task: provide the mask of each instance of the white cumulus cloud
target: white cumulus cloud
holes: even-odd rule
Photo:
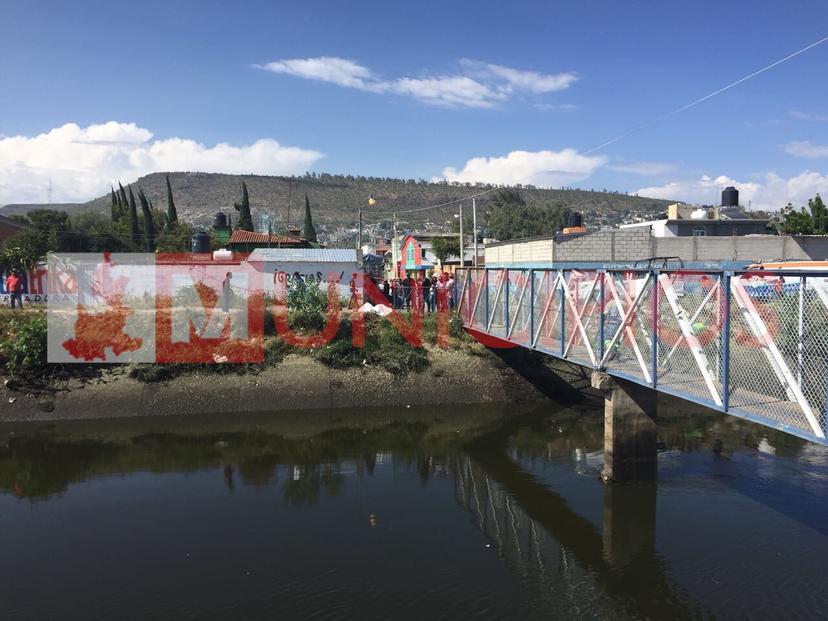
[[[260,139],[248,145],[236,146],[224,143],[208,146],[191,139],[177,138],[153,140],[153,133],[134,124],[110,121],[82,127],[72,122],[35,136],[7,136],[0,139],[0,205],[10,203],[46,202],[51,179],[54,202],[72,202],[85,201],[107,192],[110,186],[118,181],[131,182],[143,175],[158,171],[189,171],[246,174],[298,174],[305,171],[323,155],[319,152],[301,148],[284,146],[270,138]]]
[[[572,72],[552,74],[521,70],[503,66],[464,59],[460,63],[461,71],[446,75],[404,76],[383,80],[370,69],[352,60],[337,57],[323,56],[313,58],[276,60],[256,67],[270,72],[332,83],[342,87],[377,93],[391,93],[415,98],[425,103],[450,107],[468,107],[483,108],[492,107],[518,92],[537,94],[554,92],[566,89],[579,78]]]
[[[809,141],[794,141],[784,145],[785,152],[789,154],[797,157],[814,159],[819,158],[824,158],[828,157],[828,145],[820,145],[814,144]]]
[[[768,173],[760,177],[758,181],[740,181],[723,175],[715,178],[705,175],[698,179],[674,181],[660,186],[645,187],[637,190],[636,195],[702,204],[718,204],[721,189],[727,186],[734,186],[740,191],[740,202],[744,205],[751,204],[752,208],[773,211],[780,209],[790,202],[796,206],[803,206],[818,193],[824,195],[828,194],[828,174],[811,171],[807,171],[789,178],[784,178],[775,173]]]
[[[443,177],[449,181],[468,182],[481,182],[506,185],[529,184],[544,187],[553,187],[586,179],[606,161],[602,156],[591,157],[582,155],[572,148],[559,151],[544,150],[535,152],[525,151],[513,151],[503,156],[495,157],[476,157],[468,160],[463,168],[459,170],[449,166],[443,170]]]

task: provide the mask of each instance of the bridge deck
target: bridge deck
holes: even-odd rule
[[[614,375],[822,444],[828,444],[828,273],[809,271],[725,271],[559,269],[512,267],[460,270],[458,278],[459,311],[466,327],[506,344],[522,346]]]

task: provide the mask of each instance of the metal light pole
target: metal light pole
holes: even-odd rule
[[[363,213],[361,205],[358,210],[358,233],[356,245],[357,252],[361,251],[362,232],[363,224]]]
[[[459,218],[460,250],[460,266],[462,269],[465,265],[464,258],[464,246],[463,223],[463,208],[461,203],[459,207]]]
[[[478,268],[478,234],[477,229],[476,206],[476,199],[472,198],[473,216],[473,223],[474,249],[473,266]]]
[[[397,236],[396,219],[396,215],[394,212],[393,217],[393,226],[392,249],[392,269],[393,267],[395,278],[398,274],[397,265]]]

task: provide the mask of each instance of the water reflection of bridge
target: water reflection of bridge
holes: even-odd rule
[[[604,486],[603,524],[601,529],[571,509],[565,499],[522,468],[504,452],[472,449],[469,454],[459,457],[455,464],[455,495],[457,502],[471,514],[473,522],[495,546],[500,557],[505,559],[554,611],[569,611],[569,615],[619,618],[624,610],[633,615],[648,618],[680,618],[696,614],[681,590],[667,580],[664,560],[655,552],[656,486],[653,482],[622,486],[610,484]]]

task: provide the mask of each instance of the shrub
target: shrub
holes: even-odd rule
[[[292,280],[288,283],[286,303],[288,314],[288,323],[294,329],[313,332],[323,330],[326,321],[328,301],[327,286],[321,286],[316,283],[302,280]]]
[[[0,354],[3,358],[5,370],[10,374],[15,375],[36,372],[44,369],[47,363],[47,323],[45,315],[40,314],[21,318],[13,318],[6,324],[4,337],[0,343]]]
[[[315,351],[316,358],[328,366],[335,368],[347,368],[361,365],[366,358],[366,352],[368,348],[368,338],[366,334],[366,348],[355,348],[352,343],[352,326],[351,322],[347,320],[340,321],[337,334],[331,342]]]

